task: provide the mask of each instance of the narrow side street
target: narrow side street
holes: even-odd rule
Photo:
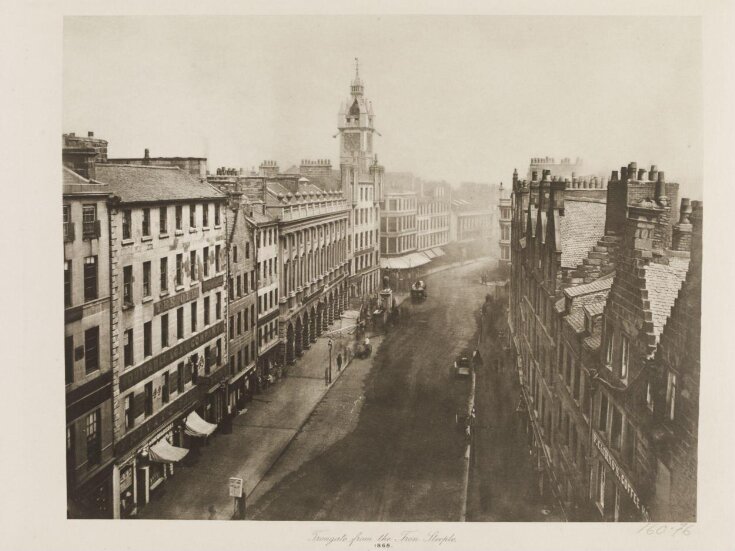
[[[530,454],[522,416],[527,415],[525,411],[517,411],[520,395],[517,372],[511,365],[503,363],[502,344],[496,333],[507,327],[503,309],[489,308],[484,320],[480,349],[485,366],[477,372],[476,397],[476,420],[469,485],[467,521],[524,521],[535,522],[563,520],[552,497],[540,498],[538,494],[536,466]]]

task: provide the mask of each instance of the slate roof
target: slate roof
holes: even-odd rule
[[[594,335],[586,337],[583,342],[585,346],[589,347],[592,351],[599,349],[601,342],[601,334],[596,334],[598,335]]]
[[[565,309],[565,300],[566,299],[562,298],[555,303],[555,308],[558,313],[562,313]]]
[[[613,273],[608,274],[589,283],[569,287],[564,290],[564,294],[570,298],[574,298],[581,295],[599,292],[610,289],[614,279],[614,271]]]
[[[257,211],[253,211],[252,214],[246,216],[246,218],[250,219],[254,224],[259,225],[264,225],[276,222],[275,218],[271,217],[270,215],[261,213]]]
[[[645,284],[651,311],[655,337],[657,342],[687,274],[683,266],[686,259],[679,259],[672,265],[652,263],[647,265],[644,269]]]
[[[603,236],[605,224],[606,206],[604,202],[574,200],[569,198],[564,205],[564,214],[561,218],[560,226],[561,242],[561,267],[566,268],[575,268],[580,264],[587,253]]]
[[[96,180],[108,184],[112,193],[121,198],[122,203],[140,203],[164,201],[210,199],[222,199],[227,197],[207,182],[203,182],[177,167],[164,167],[133,165],[101,164],[96,165]]]
[[[110,194],[109,186],[89,180],[66,167],[62,167],[63,181],[63,194],[69,195],[76,194],[82,195],[87,194]]]

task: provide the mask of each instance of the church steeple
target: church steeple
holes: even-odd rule
[[[359,76],[359,60],[356,56],[355,61],[355,77],[352,82],[351,87],[351,93],[353,97],[358,97],[363,95],[364,91],[364,86],[362,81]]]

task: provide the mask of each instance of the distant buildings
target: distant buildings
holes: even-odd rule
[[[507,267],[510,265],[511,259],[510,245],[511,235],[512,207],[511,191],[503,187],[502,181],[499,188],[499,198],[498,202],[500,237],[499,241],[500,257],[500,265]]]
[[[202,179],[206,178],[208,173],[207,166],[207,159],[198,157],[150,157],[149,150],[145,149],[143,158],[108,158],[106,162],[117,164],[136,165],[166,167],[177,167],[194,177]]]
[[[511,289],[509,319],[511,342],[522,390],[521,406],[526,415],[526,428],[539,469],[538,485],[542,493],[553,492],[570,520],[638,521],[692,521],[696,519],[696,476],[701,284],[701,203],[678,202],[678,184],[668,183],[654,165],[649,172],[632,163],[613,174],[606,188],[600,179],[557,178],[545,169],[528,182],[513,178],[511,250]]]

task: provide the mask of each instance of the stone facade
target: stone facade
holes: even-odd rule
[[[67,485],[70,517],[91,517],[110,518],[112,514],[112,475],[113,445],[112,422],[112,368],[110,360],[110,310],[111,304],[109,270],[109,219],[107,205],[111,193],[107,185],[93,183],[64,167],[63,178],[64,296],[65,379],[66,389],[66,441]]]
[[[600,179],[555,179],[546,168],[530,182],[520,181],[514,172],[512,226],[510,240],[512,261],[509,325],[527,413],[527,431],[540,468],[539,491],[553,493],[570,520],[692,520],[695,514],[691,496],[696,494],[696,430],[699,366],[699,321],[697,262],[690,263],[687,244],[697,241],[687,211],[688,201],[682,203],[682,217],[678,218],[677,185],[668,183],[655,167],[640,172],[633,162],[620,173],[614,171],[606,190]],[[688,316],[698,319],[684,339],[670,340],[667,335],[683,331],[681,320]],[[681,413],[669,415],[669,424],[657,420],[673,409],[672,400]]]

